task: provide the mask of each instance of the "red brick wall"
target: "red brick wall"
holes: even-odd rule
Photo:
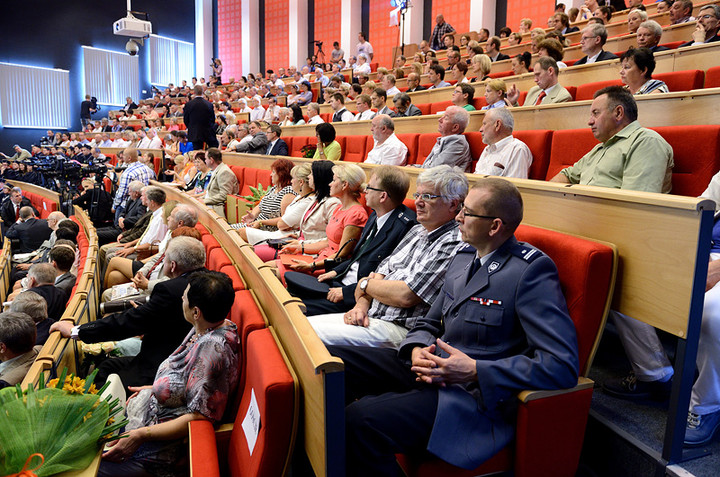
[[[469,31],[469,24],[470,0],[433,0],[432,5],[432,17],[431,24],[434,29],[435,23],[435,17],[439,14],[443,14],[445,21],[451,25],[460,35]]]
[[[506,25],[514,32],[518,31],[521,18],[530,18],[533,22],[533,27],[547,28],[547,19],[554,13],[554,2],[540,2],[536,0],[507,0],[507,16]]]
[[[238,79],[242,74],[242,57],[241,14],[241,0],[218,0],[218,56],[223,64],[223,81],[227,82],[228,78],[232,76]]]
[[[288,66],[289,58],[289,41],[288,37],[289,17],[289,0],[265,0],[265,69],[272,69],[276,71],[280,67],[284,67]]]
[[[314,23],[314,39],[323,42],[323,51],[325,52],[326,62],[330,62],[330,54],[333,49],[332,45],[334,41],[341,41],[340,3],[339,0],[315,0]],[[355,44],[347,45],[340,44],[340,48],[344,50],[346,58],[354,52]]]
[[[389,27],[390,18],[389,14],[392,9],[388,0],[370,0],[368,41],[372,44],[374,52],[374,58],[371,62],[378,62],[379,66],[392,67],[392,48],[399,45],[399,38],[398,27]],[[355,44],[352,47],[353,54],[355,51]]]

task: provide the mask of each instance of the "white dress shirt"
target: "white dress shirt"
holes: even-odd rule
[[[382,144],[378,144],[376,140],[373,148],[368,154],[365,162],[372,164],[394,165],[401,166],[406,164],[408,150],[406,145],[393,133]]]
[[[483,151],[476,165],[475,173],[479,174],[527,179],[529,168],[532,163],[533,157],[528,147],[521,141],[515,138],[511,135],[499,141],[492,145],[487,146]]]

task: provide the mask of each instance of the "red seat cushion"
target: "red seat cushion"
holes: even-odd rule
[[[716,66],[708,69],[705,76],[705,85],[704,83],[705,88],[711,88],[720,87],[720,66]]]
[[[430,114],[436,114],[436,113],[445,111],[447,108],[453,105],[452,101],[440,101],[442,102],[438,102],[432,103],[430,105]]]
[[[367,139],[373,136],[345,136],[345,145],[343,155],[343,160],[351,162],[363,162],[367,155]]]
[[[524,142],[530,150],[533,156],[533,161],[527,176],[531,179],[542,180],[545,179],[550,159],[551,147],[553,131],[549,130],[520,130],[512,132],[514,137]]]
[[[402,133],[397,135],[398,139],[400,139],[408,148],[408,153],[407,164],[414,164],[417,162],[418,142],[419,134],[415,133]]]
[[[588,127],[583,129],[565,130],[554,131],[552,138],[550,160],[546,176],[547,180],[551,179],[562,169],[573,164],[590,151],[598,142],[594,137],[591,130]]]
[[[658,80],[663,81],[667,84],[669,91],[673,92],[678,91],[689,91],[694,89],[698,89],[703,87],[705,73],[701,70],[686,70],[680,71],[653,74],[653,78]]]
[[[426,158],[429,154],[436,143],[440,133],[425,133],[419,135],[418,142],[418,151],[416,159],[415,164],[423,164]]]
[[[595,92],[605,87],[609,86],[622,85],[622,82],[619,80],[604,80],[606,81],[601,81],[589,83],[584,84],[577,87],[577,92],[574,98],[579,101],[584,100],[592,100]]]

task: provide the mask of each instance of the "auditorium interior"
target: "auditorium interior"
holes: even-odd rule
[[[238,328],[237,382],[222,419],[211,426],[206,417],[190,421],[181,436],[191,475],[348,476],[345,365],[316,333],[301,294],[289,292],[283,273],[296,266],[275,254],[269,261],[250,237],[267,226],[253,215],[261,194],[277,184],[282,156],[291,161],[293,182],[303,165],[319,181],[314,162],[338,147],[337,163],[362,171],[365,183],[385,164],[366,160],[379,144],[376,121],[354,117],[387,106],[395,137],[404,145],[401,169],[410,182],[403,203],[415,218],[417,203],[444,197],[419,191],[424,162],[442,145],[443,126],[459,108],[466,119],[459,132],[471,160],[461,175],[470,186],[491,174],[478,172],[483,158],[492,148],[484,118],[501,118],[493,92],[499,87],[503,110],[511,112],[510,132],[533,156],[524,176],[506,179],[521,193],[525,213],[515,236],[551,257],[577,336],[577,384],[559,389],[520,389],[512,396],[514,437],[473,469],[457,467],[428,452],[396,453],[398,470],[409,476],[715,476],[720,474],[720,419],[701,445],[685,445],[690,411],[697,404],[696,389],[707,333],[715,245],[716,203],[708,196],[720,167],[720,3],[716,0],[567,0],[563,3],[540,0],[241,0],[62,2],[9,0],[3,6],[3,47],[0,51],[0,212],[3,234],[23,223],[23,212],[11,205],[15,188],[48,226],[59,211],[77,224],[76,282],[57,321],[74,330],[72,337],[53,330],[19,382],[21,389],[42,386],[68,372],[85,377],[106,353],[78,340],[77,331],[103,318],[102,303],[112,301],[124,282],[135,283],[141,259],[164,260],[180,213],[163,215],[163,203],[194,210],[191,226],[204,247],[205,268],[229,276],[235,298],[226,319]],[[569,180],[564,174],[581,159],[610,144],[597,136],[595,105],[605,91],[632,89],[623,65],[637,66],[641,29],[650,30],[649,22],[662,27],[646,78],[663,82],[664,92],[629,94],[640,126],[670,148],[669,192]],[[615,317],[621,314],[656,334],[667,369],[661,392],[625,400],[602,387],[631,370],[626,341]],[[116,258],[107,257],[103,229],[122,235],[131,232],[117,222],[130,200],[142,201],[147,230],[136,234],[141,245],[159,215],[163,234],[137,257],[120,282]],[[18,239],[5,236],[0,253],[0,294],[6,313],[25,282],[17,274],[25,263]],[[183,106],[202,97],[212,111],[211,132],[204,140]],[[220,169],[231,171],[235,189],[213,203],[205,193],[220,182]],[[142,193],[121,176],[133,168],[131,149],[147,170]],[[570,100],[547,101],[542,81],[551,72]],[[343,231],[336,259],[352,241],[372,240],[355,225]],[[57,475],[97,476],[104,454],[99,447],[88,467]],[[390,85],[411,102],[418,115],[405,115],[389,92]],[[594,61],[587,44],[595,38],[612,59]],[[258,150],[243,149],[260,128],[269,136]],[[368,187],[354,199],[369,216],[368,191],[387,192]],[[175,303],[186,326],[189,291]],[[353,301],[364,299],[369,279],[360,279]],[[340,173],[333,166],[329,193],[346,200],[334,185]],[[317,123],[328,123],[333,136],[326,142]],[[100,218],[98,195],[105,198],[109,217]],[[163,272],[171,280],[182,275],[165,262]],[[315,258],[309,257],[306,275],[317,277]],[[544,90],[535,102],[524,101],[533,88]],[[271,136],[288,146],[277,156]],[[457,216],[472,217],[460,200]],[[517,91],[519,106],[504,100]],[[213,166],[213,147],[223,151]],[[720,389],[719,372],[709,386]],[[464,106],[456,100],[471,89]],[[685,18],[677,11],[691,3]],[[0,389],[5,384],[0,358]]]

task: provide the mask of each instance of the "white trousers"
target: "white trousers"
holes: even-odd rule
[[[343,345],[366,346],[397,349],[408,332],[406,328],[389,321],[370,318],[368,327],[345,324],[343,313],[333,313],[307,317],[309,321],[322,341],[327,345]]]

